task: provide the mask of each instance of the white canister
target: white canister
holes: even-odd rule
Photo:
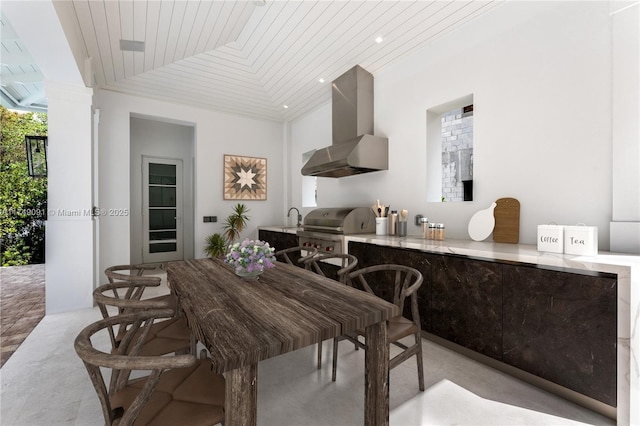
[[[593,226],[564,226],[564,250],[565,254],[593,256],[598,254],[598,234],[597,227]]]
[[[376,235],[387,235],[388,231],[388,218],[386,217],[377,217],[375,218],[376,228]]]
[[[560,225],[551,224],[547,225],[538,225],[537,230],[537,250],[539,251],[555,253],[563,253],[564,247],[564,226]]]

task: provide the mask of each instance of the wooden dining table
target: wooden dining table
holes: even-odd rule
[[[226,381],[225,426],[257,424],[257,369],[260,361],[299,349],[364,327],[366,343],[364,380],[365,384],[364,425],[389,425],[389,364],[388,319],[401,313],[396,306],[370,294],[347,286],[299,267],[277,262],[275,267],[264,271],[257,280],[250,281],[238,277],[232,268],[220,259],[207,258],[166,263],[167,277],[194,334],[209,349],[213,371],[224,374]]]

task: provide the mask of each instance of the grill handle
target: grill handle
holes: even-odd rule
[[[314,231],[312,230],[322,231],[330,233],[342,233],[344,228],[340,226],[341,227],[334,227],[315,225],[303,225],[303,229],[305,230],[309,230]]]

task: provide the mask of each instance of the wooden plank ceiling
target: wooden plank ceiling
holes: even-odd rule
[[[273,120],[291,120],[328,101],[331,81],[358,63],[373,74],[400,58],[466,23],[499,4],[502,0],[454,1],[313,1],[105,0],[74,0],[54,2],[68,37],[78,37],[70,45],[84,50],[74,52],[75,58],[90,58],[95,87],[209,109]],[[120,40],[144,41],[144,52],[120,50]],[[383,37],[382,42],[376,43],[376,37]]]

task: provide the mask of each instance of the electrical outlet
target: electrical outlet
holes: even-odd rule
[[[208,223],[217,222],[217,216],[204,216],[203,218],[203,222]]]

